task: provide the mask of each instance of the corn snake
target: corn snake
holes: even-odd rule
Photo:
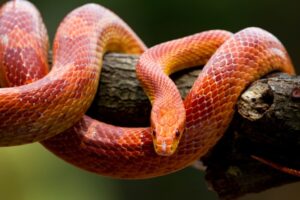
[[[163,175],[184,168],[203,155],[218,141],[226,129],[234,112],[234,106],[240,93],[248,84],[271,71],[278,70],[293,73],[293,68],[288,55],[281,43],[272,35],[258,28],[248,28],[233,35],[226,31],[217,30],[204,32],[155,46],[141,56],[137,69],[141,82],[153,104],[153,110],[151,114],[151,128],[129,128],[117,127],[96,121],[88,117],[81,118],[94,96],[100,73],[101,58],[106,51],[119,51],[129,53],[142,53],[146,48],[141,41],[122,20],[106,9],[94,4],[88,4],[70,13],[60,25],[53,45],[54,63],[52,71],[41,80],[33,82],[47,73],[46,69],[31,81],[24,77],[24,82],[8,86],[12,86],[35,82],[28,85],[0,91],[0,100],[2,94],[12,98],[7,100],[5,109],[10,111],[10,115],[15,106],[16,99],[28,102],[34,107],[29,109],[13,110],[14,114],[24,111],[24,115],[14,116],[18,124],[6,124],[2,132],[7,132],[0,137],[0,142],[2,146],[19,144],[36,141],[41,141],[48,149],[72,164],[93,172],[109,176],[121,178],[145,178]],[[203,65],[207,64],[183,103],[174,85],[165,75],[181,69],[187,66]],[[43,53],[36,53],[42,60],[35,62],[46,64],[46,59],[47,44],[38,44]],[[2,47],[8,44],[13,49],[7,33],[1,30]],[[32,13],[36,13],[33,7],[24,1],[15,1],[14,13],[18,5],[30,7]],[[45,32],[43,25],[38,25],[40,32]],[[173,91],[169,96],[164,93],[166,89]],[[29,24],[20,35],[25,35]],[[156,75],[156,79],[150,78],[149,74]],[[30,72],[26,72],[25,77],[31,77]],[[31,136],[25,136],[23,132],[29,132]],[[58,111],[51,114],[49,109]],[[9,109],[7,105],[10,101],[12,105]],[[65,130],[65,132],[54,137],[53,136]],[[22,116],[27,119],[21,123]],[[30,40],[26,39],[30,44],[35,43]],[[155,139],[155,151],[152,145]],[[166,128],[165,123],[171,124]],[[9,131],[4,129],[9,126]],[[38,127],[32,127],[34,123]],[[177,115],[181,116],[178,121]],[[10,64],[1,63],[6,66]],[[71,127],[77,121],[76,125]]]

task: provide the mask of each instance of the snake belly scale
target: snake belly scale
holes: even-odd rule
[[[184,168],[207,153],[223,135],[231,120],[234,113],[234,108],[240,94],[251,82],[272,71],[278,70],[293,74],[294,70],[286,50],[279,41],[271,34],[259,28],[247,28],[235,34],[220,30],[208,31],[158,45],[148,50],[141,56],[137,69],[137,73],[141,82],[153,105],[151,116],[151,127],[139,128],[118,127],[94,120],[87,116],[82,117],[95,95],[99,78],[101,62],[104,53],[108,51],[114,51],[139,54],[147,49],[141,41],[123,21],[110,11],[96,4],[87,4],[71,12],[62,22],[57,32],[53,45],[54,59],[53,69],[45,77],[42,72],[39,80],[24,86],[0,89],[0,99],[5,99],[5,105],[0,101],[1,113],[13,109],[14,113],[30,112],[41,113],[24,117],[14,114],[14,120],[18,119],[17,124],[4,118],[7,122],[0,126],[0,144],[4,146],[39,141],[49,150],[66,161],[83,169],[107,176],[119,178],[141,179],[164,175]],[[182,103],[178,92],[172,83],[168,78],[168,74],[186,67],[205,64],[203,70],[195,82],[190,92]],[[34,7],[26,1],[15,1],[13,6],[11,2],[3,7],[1,11],[2,16],[11,9],[17,10],[27,6]],[[4,29],[1,33],[2,40],[1,45],[2,55],[8,44],[7,39],[10,29]],[[13,104],[20,100],[20,96],[30,104],[22,109]],[[181,116],[185,119],[172,119]],[[37,56],[45,56],[43,52]]]

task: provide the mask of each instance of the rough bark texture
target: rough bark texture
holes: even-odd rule
[[[203,160],[208,167],[207,169],[206,178],[209,183],[222,199],[235,199],[247,193],[259,192],[274,187],[300,180],[299,177],[295,177],[278,171],[251,158],[252,154],[272,161],[284,166],[300,170],[300,159],[299,155],[300,149],[300,100],[298,96],[298,91],[300,87],[300,77],[290,77],[284,74],[276,74],[276,76],[260,80],[252,84],[242,95],[237,105],[238,112],[227,131],[225,136],[211,152]]]
[[[282,74],[276,74],[276,75],[256,82],[243,93],[237,105],[237,112],[230,126],[225,135],[215,147],[202,160],[207,167],[206,172],[206,179],[212,189],[218,193],[220,199],[235,199],[247,193],[258,192],[265,190],[269,188],[300,180],[299,178],[280,172],[253,159],[251,155],[259,156],[292,168],[300,169],[300,77],[292,77]],[[134,68],[137,60],[137,56],[117,54],[109,54],[105,56],[98,94],[88,114],[93,117],[103,121],[117,125],[128,126],[149,126],[150,104],[139,84],[136,78]],[[184,97],[201,70],[194,69],[177,73],[172,76]]]
[[[150,101],[139,84],[139,82],[136,77],[135,71],[135,67],[138,57],[133,55],[117,54],[107,54],[104,59],[104,65],[101,73],[101,77],[97,95],[88,113],[95,118],[107,122],[118,125],[127,126],[149,126],[149,119],[151,107]],[[187,70],[171,75],[180,90],[182,96],[186,96],[194,81],[200,72],[200,69]]]

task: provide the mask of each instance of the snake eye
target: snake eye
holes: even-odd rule
[[[175,134],[176,139],[177,138],[181,137],[180,136],[180,132],[177,128]]]
[[[154,130],[153,129],[152,134],[153,138],[156,138],[156,131]]]

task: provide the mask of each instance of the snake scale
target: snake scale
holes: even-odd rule
[[[47,62],[48,37],[39,12],[31,3],[23,0],[7,2],[0,10],[0,35],[1,85],[7,88],[0,88],[0,146],[10,146],[39,141],[49,150],[67,162],[86,170],[110,177],[136,179],[155,177],[170,173],[186,167],[207,153],[223,135],[233,116],[237,100],[242,91],[253,81],[273,71],[282,71],[293,75],[294,70],[288,54],[283,46],[275,36],[259,28],[253,27],[244,29],[234,34],[221,30],[206,31],[160,44],[148,49],[133,31],[122,20],[109,10],[97,4],[87,4],[76,9],[66,16],[58,28],[53,45],[53,66],[49,74]],[[83,116],[94,98],[99,80],[103,55],[107,52],[121,52],[141,55],[136,69],[138,77],[153,106],[151,113],[151,127],[139,128],[119,127],[100,122],[87,116]],[[205,65],[201,73],[184,101],[168,75],[183,68]]]

